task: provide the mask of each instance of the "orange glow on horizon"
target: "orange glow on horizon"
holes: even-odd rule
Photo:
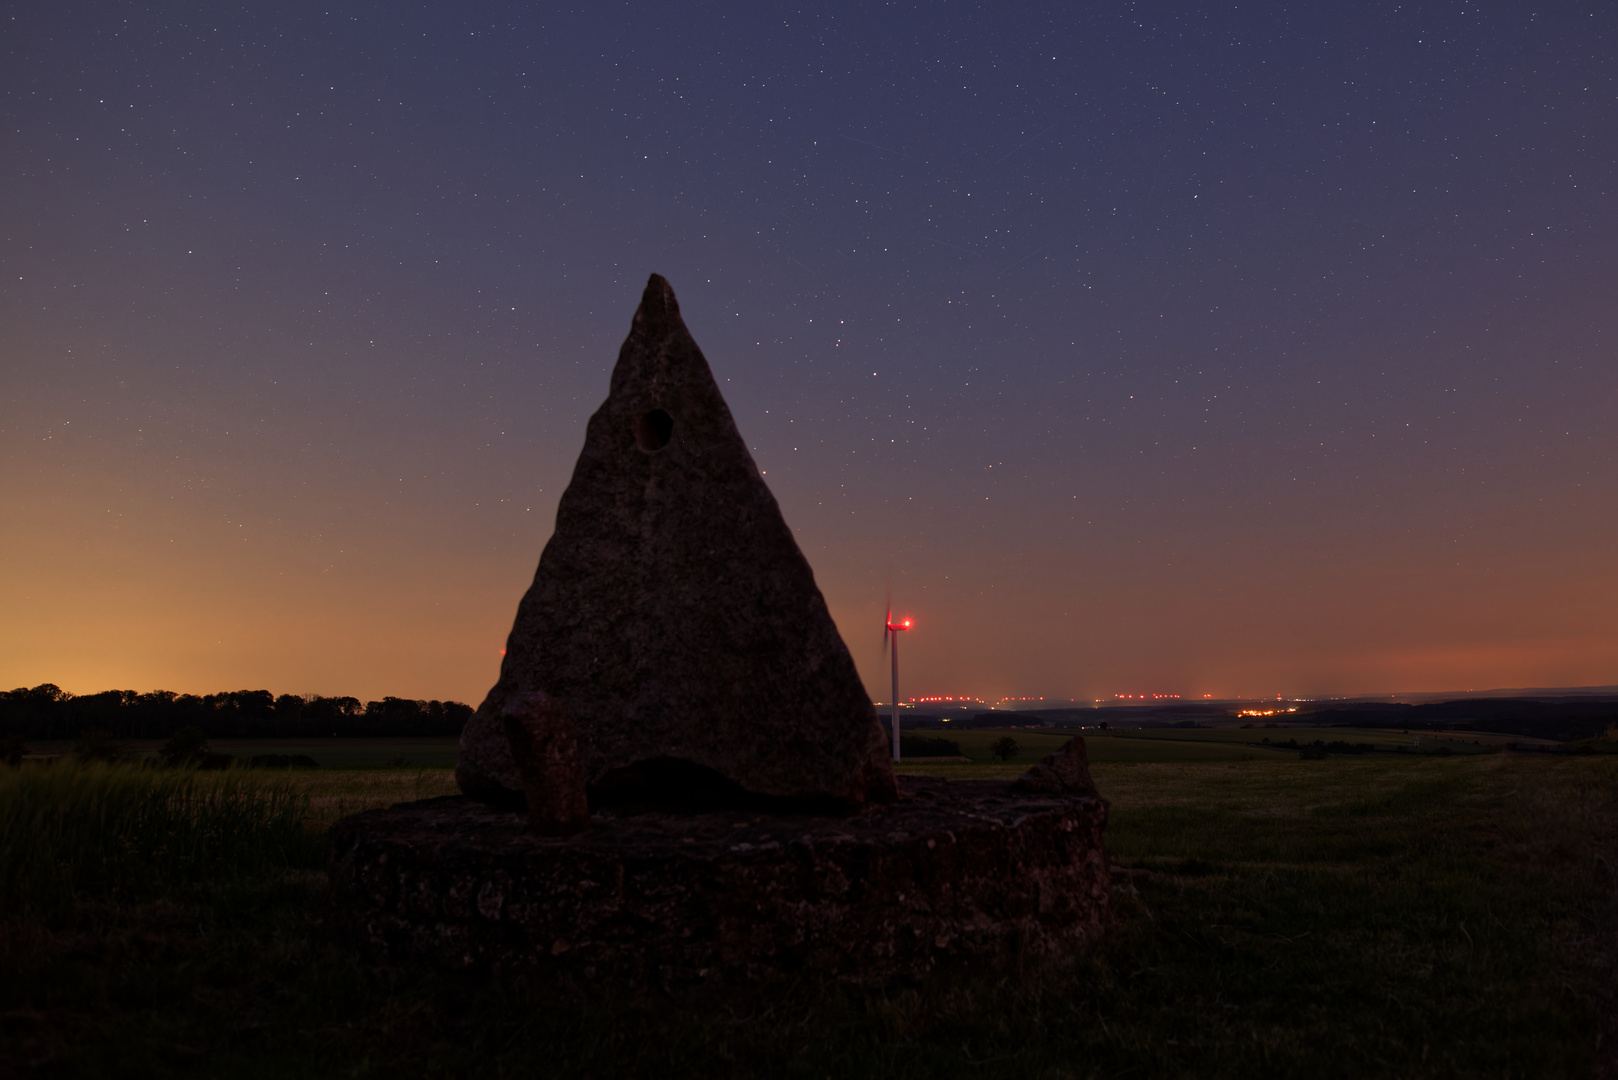
[[[72,8],[40,3],[7,67],[30,86],[29,126],[5,137],[13,211],[0,302],[0,691],[51,684],[71,693],[236,692],[480,702],[500,677],[513,627],[570,489],[567,620],[610,635],[601,678],[633,679],[666,647],[699,673],[649,672],[647,695],[708,692],[812,664],[857,700],[969,684],[978,696],[912,698],[916,715],[1041,714],[1130,704],[1169,721],[1326,701],[1618,695],[1617,305],[1610,298],[1618,203],[1609,185],[1578,182],[1604,103],[1542,120],[1567,95],[1510,18],[1477,21],[1477,46],[1378,50],[1379,87],[1457,71],[1453,108],[1421,109],[1377,91],[1380,125],[1365,123],[1349,55],[1254,69],[1299,131],[1321,130],[1333,168],[1298,168],[1295,140],[1202,137],[1258,121],[1225,87],[1222,31],[1174,38],[1175,101],[1101,73],[1161,60],[1160,50],[1059,25],[1060,39],[1008,22],[973,110],[912,108],[962,89],[946,66],[923,67],[895,94],[857,34],[815,46],[846,78],[761,91],[708,59],[701,105],[668,96],[659,68],[618,57],[661,34],[639,19],[612,51],[570,48],[573,37],[621,34],[617,13],[590,8],[568,36],[533,27],[426,42],[412,20],[378,20],[361,35],[278,36],[274,65],[152,63],[197,31],[106,34]],[[607,404],[652,270],[667,271],[700,393]],[[908,209],[938,201],[936,170],[905,166],[906,145],[999,146],[991,171],[1040,179],[976,195],[952,182],[949,229]],[[557,106],[504,111],[505,139],[468,138],[487,118],[490,80],[517,44],[553,88],[614,84],[615,94],[525,88]],[[711,18],[691,31],[771,69],[796,62],[799,36]],[[757,192],[779,169],[754,136],[814,107],[829,146],[795,149],[792,190]],[[1083,199],[1045,197],[1046,176],[1083,175],[1100,153],[1129,204],[1107,217]],[[301,22],[274,8],[206,30],[221,58]],[[695,187],[689,163],[623,184],[623,148],[682,162],[696,143],[708,174],[751,181]],[[1096,87],[1154,118],[1151,154],[1109,110],[1063,110]],[[1061,135],[1008,136],[1005,109],[1062,116]],[[928,32],[971,44],[976,17],[940,8]],[[759,206],[814,206],[813,226],[784,218],[760,244]],[[1316,49],[1312,22],[1274,30],[1277,57]],[[216,139],[228,111],[232,152],[175,155],[176,139]],[[362,139],[292,138],[283,113]],[[1555,18],[1533,31],[1565,54],[1574,22]],[[1142,243],[1146,222],[1172,222],[1187,242]],[[1535,227],[1501,213],[1501,201],[1555,214]],[[1367,41],[1403,41],[1404,29],[1367,19]],[[1214,682],[1220,693],[1105,689]],[[399,63],[416,41],[455,62]],[[1401,111],[1406,152],[1378,151]],[[259,97],[268,78],[279,108],[219,107]]]

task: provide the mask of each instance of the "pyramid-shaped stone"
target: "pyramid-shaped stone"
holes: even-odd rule
[[[850,804],[893,798],[895,787],[883,730],[807,564],[739,433],[703,355],[689,334],[667,281],[652,275],[613,373],[609,396],[589,422],[584,446],[532,584],[518,608],[498,681],[465,729],[457,778],[465,792],[489,801],[513,801],[525,785],[502,724],[509,703],[536,692],[563,703],[573,717],[590,801],[675,795],[683,785],[737,795]]]

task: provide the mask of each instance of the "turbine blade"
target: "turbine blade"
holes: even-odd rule
[[[890,639],[892,633],[889,628],[892,624],[891,585],[891,569],[885,587],[885,610],[881,658],[884,663],[887,659]]]

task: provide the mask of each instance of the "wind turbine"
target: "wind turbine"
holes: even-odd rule
[[[907,617],[898,623],[894,622],[890,597],[885,620],[884,639],[884,652],[891,648],[892,704],[891,732],[892,736],[892,758],[896,762],[901,760],[898,683],[898,633],[910,629],[913,621]]]

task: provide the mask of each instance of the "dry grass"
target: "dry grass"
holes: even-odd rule
[[[451,769],[407,769],[394,771],[373,770],[355,771],[322,770],[290,771],[283,775],[309,798],[308,825],[323,831],[340,818],[368,810],[383,808],[399,803],[449,795],[460,794]]]
[[[304,796],[283,778],[248,773],[150,769],[128,764],[78,763],[70,760],[0,768],[0,904],[6,912],[55,912],[84,899],[116,898],[127,902],[165,893],[178,882],[281,867],[309,855]]]

